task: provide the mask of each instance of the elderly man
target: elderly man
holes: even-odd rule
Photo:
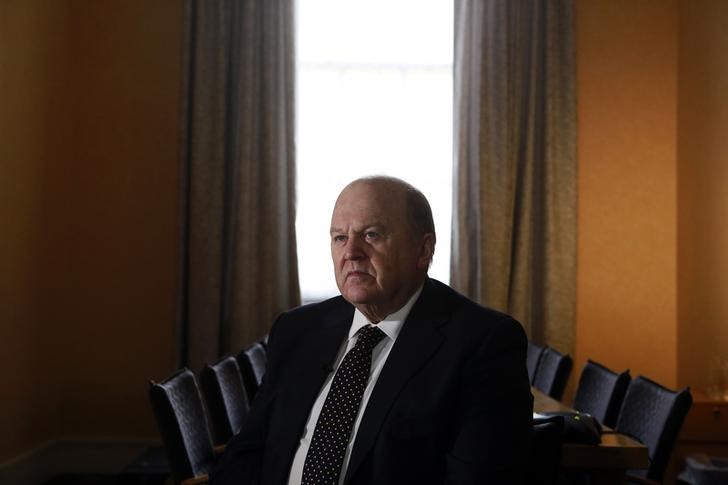
[[[526,368],[526,337],[520,325],[509,316],[484,308],[427,276],[436,241],[431,209],[423,194],[402,180],[388,177],[372,177],[355,180],[344,189],[336,201],[331,224],[331,249],[336,279],[341,296],[286,312],[277,319],[270,333],[268,366],[264,381],[241,432],[230,441],[211,483],[276,485],[403,484],[515,484],[523,481],[532,423],[532,399]]]

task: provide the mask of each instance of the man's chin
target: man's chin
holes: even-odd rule
[[[352,289],[346,289],[342,292],[342,296],[349,302],[355,305],[365,305],[370,303],[375,300],[375,294],[370,290],[359,288]]]

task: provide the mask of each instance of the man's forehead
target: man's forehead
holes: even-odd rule
[[[396,225],[400,221],[401,217],[398,206],[392,207],[391,204],[377,204],[356,203],[338,205],[334,211],[331,222],[332,229],[361,231],[368,228],[389,229]]]
[[[340,219],[332,221],[331,232],[339,232],[351,229],[356,232],[372,228],[383,230],[386,230],[389,226],[388,222],[380,219],[364,220],[365,219],[359,220],[356,219],[352,220],[349,219],[345,220]]]

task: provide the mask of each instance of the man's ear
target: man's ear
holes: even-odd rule
[[[421,245],[420,254],[418,259],[417,264],[418,269],[422,269],[426,271],[429,267],[434,253],[435,241],[435,235],[432,233],[426,233],[423,237]]]

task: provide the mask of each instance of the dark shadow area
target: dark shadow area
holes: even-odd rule
[[[164,449],[160,446],[149,448],[136,459],[127,466],[118,474],[65,474],[57,476],[45,482],[45,485],[163,485],[169,476],[169,468]]]

